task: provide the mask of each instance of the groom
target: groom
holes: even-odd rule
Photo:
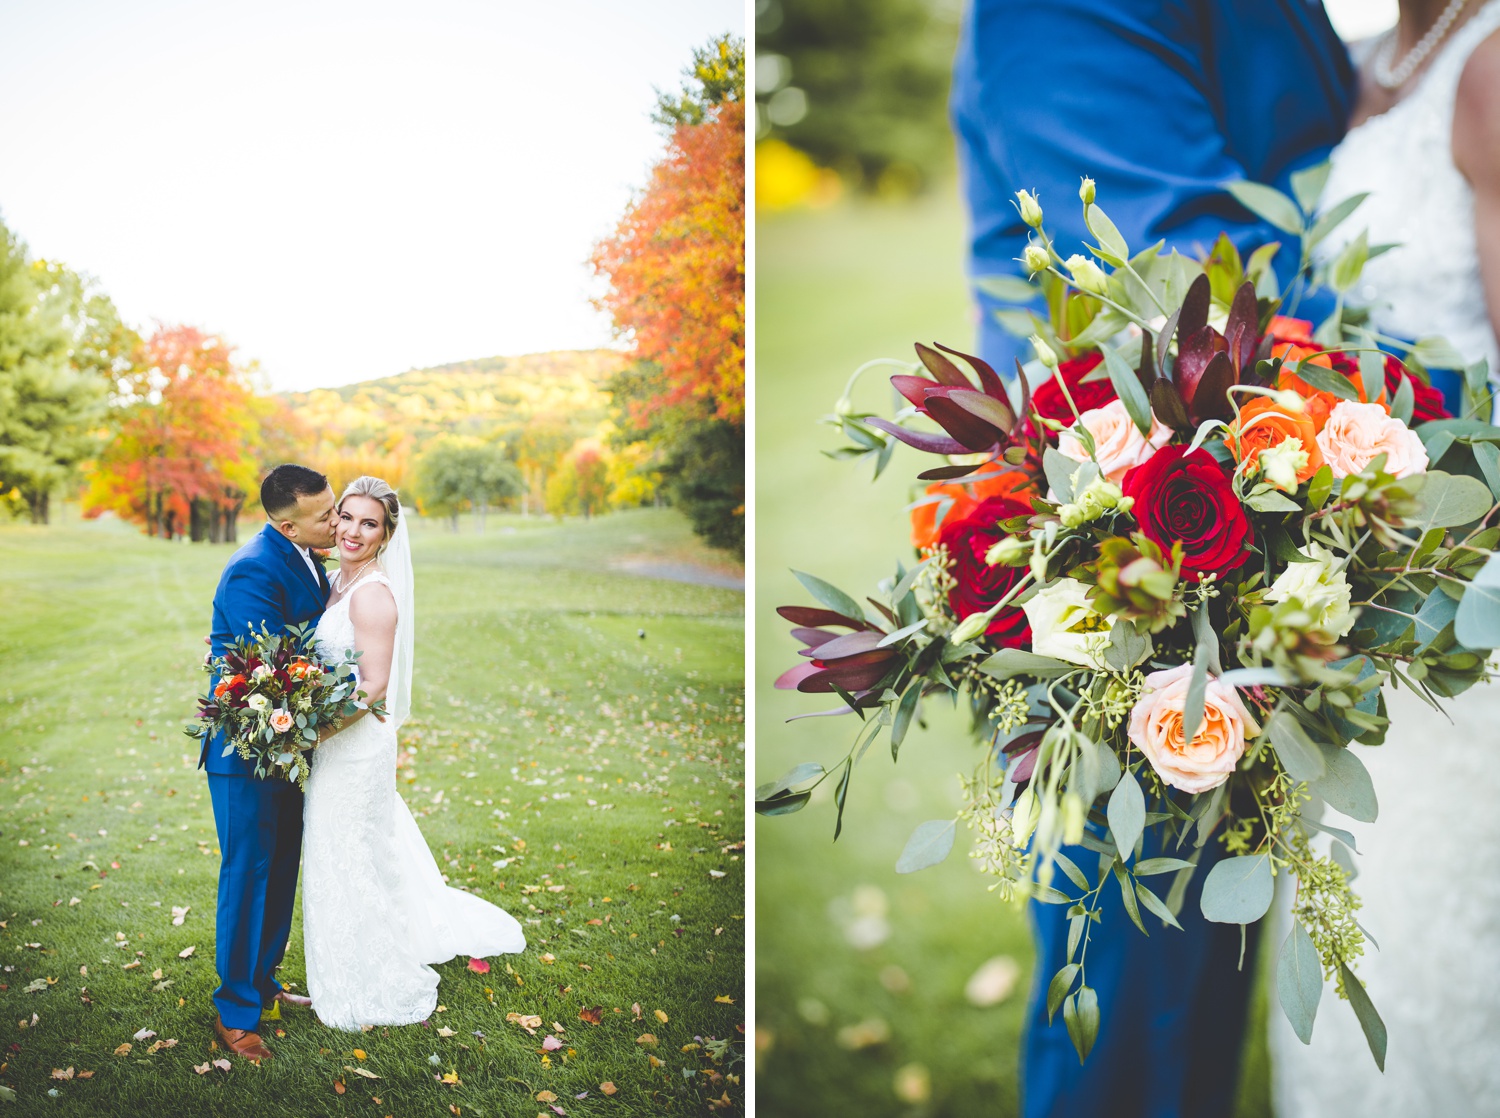
[[[295,782],[255,778],[253,766],[232,751],[226,756],[221,736],[206,742],[199,762],[206,770],[222,859],[219,879],[216,932],[216,969],[222,982],[212,997],[219,1014],[214,1028],[228,1050],[256,1062],[272,1056],[257,1032],[262,1010],[279,1002],[306,1005],[310,1000],[285,992],[272,974],[284,955],[291,927],[302,837],[303,794]],[[274,468],[262,482],[259,498],[269,520],[263,530],[229,559],[213,599],[212,655],[221,656],[231,641],[265,625],[272,633],[303,622],[317,621],[331,592],[324,571],[308,549],[333,547],[337,520],[334,495],[324,474],[288,463]]]
[[[973,277],[1021,273],[1018,261],[1029,234],[1012,202],[1021,188],[1038,195],[1062,256],[1086,250],[1078,188],[1081,175],[1097,180],[1097,198],[1130,245],[1138,251],[1160,239],[1197,257],[1227,231],[1242,253],[1274,240],[1284,241],[1277,263],[1295,267],[1296,241],[1256,221],[1222,189],[1226,181],[1248,179],[1287,189],[1290,172],[1322,160],[1342,136],[1354,96],[1354,72],[1319,0],[975,0],[968,6],[956,61],[951,107],[970,212]],[[1179,913],[1183,931],[1151,921],[1149,939],[1132,927],[1113,891],[1106,892],[1104,922],[1091,934],[1088,981],[1099,993],[1102,1015],[1097,1044],[1081,1067],[1058,1016],[1049,1023],[1041,993],[1065,960],[1068,927],[1065,906],[1032,905],[1038,961],[1022,1059],[1023,1118],[1220,1118],[1232,1112],[1249,999],[1240,928],[1203,921],[1198,908],[1201,879],[1222,848],[1216,837],[1204,849],[1200,869]],[[980,353],[999,370],[1029,356],[989,313],[997,304],[983,292]],[[1314,318],[1332,310],[1304,302],[1299,314]],[[1254,963],[1254,929],[1245,967]]]

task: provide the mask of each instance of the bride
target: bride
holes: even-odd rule
[[[426,1020],[436,1006],[439,977],[431,965],[460,955],[483,956],[524,951],[524,933],[514,917],[477,897],[446,886],[435,861],[396,786],[397,731],[410,709],[414,639],[413,578],[407,530],[397,493],[383,480],[367,476],[352,481],[338,503],[337,545],[339,568],[331,581],[333,592],[315,632],[320,655],[338,661],[349,648],[360,650],[360,681],[369,701],[385,698],[389,718],[384,721],[362,710],[313,751],[304,808],[303,926],[308,988],[313,1008],[325,1025],[352,1031],[366,1025],[402,1025]]]
[[[1374,940],[1357,969],[1389,1031],[1385,1075],[1377,1073],[1353,1013],[1325,993],[1310,1046],[1303,1047],[1279,1012],[1270,1013],[1276,1111],[1285,1118],[1500,1114],[1500,879],[1493,857],[1500,844],[1500,683],[1478,686],[1452,704],[1453,725],[1404,689],[1392,697],[1386,745],[1361,752],[1380,796],[1380,824],[1373,827],[1337,820],[1358,837],[1362,925]],[[1500,372],[1496,341],[1500,307],[1500,0],[1401,0],[1398,29],[1363,50],[1361,92],[1350,132],[1335,151],[1324,197],[1331,205],[1359,191],[1371,194],[1347,226],[1367,225],[1370,243],[1399,242],[1400,246],[1368,263],[1358,295],[1370,304],[1373,324],[1384,334],[1412,338],[1435,333],[1446,337],[1468,362],[1488,359],[1492,379]]]

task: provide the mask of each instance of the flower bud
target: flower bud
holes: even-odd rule
[[[1017,192],[1020,215],[1025,223],[1033,228],[1040,228],[1043,221],[1043,211],[1034,196],[1025,189]]]
[[[1028,244],[1023,253],[1023,262],[1028,271],[1033,274],[1046,270],[1051,262],[1050,254],[1043,247],[1033,244]]]
[[[1058,510],[1058,516],[1063,526],[1070,529],[1078,527],[1082,524],[1091,519],[1083,505],[1075,503],[1061,505]]]
[[[1093,261],[1080,254],[1074,254],[1065,262],[1078,288],[1094,294],[1102,294],[1107,291],[1108,277]]]
[[[1302,396],[1289,388],[1276,392],[1275,401],[1279,407],[1294,414],[1302,414],[1306,409],[1306,405]]]
[[[1096,193],[1094,179],[1085,176],[1081,181],[1079,192],[1080,200],[1085,204],[1092,204],[1095,200]]]
[[[1026,559],[1028,549],[1024,541],[1014,536],[1007,536],[996,542],[986,553],[986,562],[992,566],[1017,566]]]
[[[991,619],[991,615],[987,611],[970,615],[962,620],[950,635],[949,640],[951,644],[962,644],[973,640],[984,634]]]
[[[1038,335],[1032,335],[1029,340],[1036,354],[1037,359],[1041,364],[1050,369],[1056,369],[1059,363],[1057,355],[1047,343]]]
[[[841,416],[847,417],[853,414],[855,409],[852,400],[847,396],[843,396],[835,404],[835,413]]]
[[[1019,849],[1028,843],[1040,817],[1040,809],[1035,792],[1028,787],[1018,795],[1012,808],[1011,831],[1011,843]]]
[[[1071,791],[1065,794],[1062,802],[1063,824],[1063,842],[1068,845],[1076,845],[1082,840],[1086,813],[1081,797]]]

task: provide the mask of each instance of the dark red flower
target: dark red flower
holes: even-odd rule
[[[1125,495],[1134,499],[1132,513],[1144,535],[1167,551],[1180,542],[1183,550],[1182,572],[1193,582],[1208,571],[1222,575],[1239,567],[1247,559],[1253,539],[1252,527],[1231,486],[1228,475],[1211,454],[1201,448],[1188,454],[1182,445],[1169,445],[1158,450],[1149,460],[1125,474],[1122,486]]]
[[[980,502],[964,519],[944,521],[938,538],[950,558],[950,574],[957,581],[948,598],[949,605],[958,620],[986,611],[1005,595],[1025,573],[1026,567],[992,566],[985,561],[986,552],[1006,534],[998,528],[999,521],[1031,514],[1026,504],[1009,498],[993,497]],[[1030,642],[1030,629],[1024,612],[1018,606],[999,610],[985,631],[992,643],[1002,647],[1024,648]]]
[[[1448,411],[1442,394],[1439,390],[1421,382],[1394,356],[1388,356],[1385,363],[1385,383],[1388,400],[1394,400],[1402,376],[1411,382],[1414,395],[1414,407],[1409,426],[1413,426],[1433,420],[1453,418],[1452,414]]]
[[[1074,416],[1057,378],[1062,377],[1080,413],[1102,407],[1118,397],[1108,376],[1085,383],[1084,378],[1103,363],[1102,353],[1094,352],[1059,363],[1057,373],[1034,387],[1032,394],[1032,405],[1035,412],[1045,418],[1072,425]]]

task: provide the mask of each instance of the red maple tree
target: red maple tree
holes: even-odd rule
[[[669,387],[664,395],[639,406],[644,413],[695,401],[718,418],[737,422],[743,419],[745,372],[745,121],[743,101],[719,103],[702,123],[680,123],[673,128],[664,158],[653,168],[649,185],[627,210],[614,234],[596,247],[591,264],[611,285],[597,305],[611,314],[618,331],[632,335],[638,357],[659,363]]]

